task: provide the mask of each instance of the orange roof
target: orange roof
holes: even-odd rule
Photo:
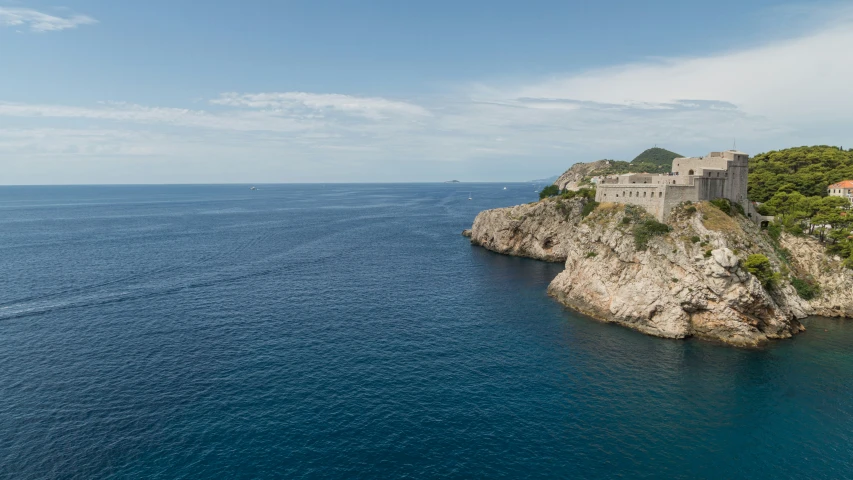
[[[838,183],[829,186],[828,188],[845,189],[853,188],[853,180],[845,180]]]

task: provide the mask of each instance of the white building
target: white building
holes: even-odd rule
[[[853,180],[844,180],[844,181],[828,186],[828,194],[831,196],[837,196],[845,198],[852,202],[853,202]]]

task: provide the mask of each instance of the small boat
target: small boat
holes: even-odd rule
[[[249,190],[256,190],[258,189],[254,186],[253,186],[249,188],[251,189]]]
[[[505,188],[504,186],[503,190],[507,190],[506,186]]]
[[[472,200],[471,193],[469,193],[469,195],[468,200]]]

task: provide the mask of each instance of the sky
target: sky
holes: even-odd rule
[[[587,1],[373,0],[209,0],[201,3],[182,0],[0,0],[0,184],[265,183],[321,182],[523,181],[560,174],[573,164],[605,158],[629,160],[647,148],[660,146],[690,157],[733,147],[752,154],[794,146],[820,144],[853,147],[853,2],[716,1],[712,2],[609,0]]]

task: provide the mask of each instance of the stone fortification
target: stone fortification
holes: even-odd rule
[[[667,174],[629,174],[599,178],[596,191],[596,201],[628,204],[641,206],[660,221],[665,221],[672,209],[683,202],[689,201],[694,202],[724,198],[742,206],[748,217],[759,223],[762,219],[747,198],[748,155],[740,151],[731,150],[723,152],[713,152],[703,158],[676,158],[672,164],[671,172]]]

